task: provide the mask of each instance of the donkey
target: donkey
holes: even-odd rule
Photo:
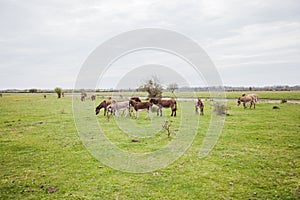
[[[169,99],[155,98],[150,98],[149,102],[153,104],[158,105],[160,114],[161,117],[162,115],[162,108],[171,108],[171,112],[172,110],[171,116],[177,117],[176,116],[177,104],[175,99],[167,98]],[[157,114],[158,116],[158,113]]]
[[[194,103],[195,107],[195,111],[198,115],[198,107],[200,110],[200,115],[204,115],[204,104],[202,100],[200,99],[202,98],[197,98]]]
[[[96,114],[97,115],[98,115],[101,109],[104,108],[104,116],[105,116],[107,112],[107,107],[114,101],[110,99],[111,100],[105,100],[100,103],[96,108],[95,110]]]
[[[246,103],[250,102],[250,110],[253,104],[254,105],[254,109],[255,109],[255,105],[258,99],[257,95],[253,94],[249,94],[251,95],[243,95],[243,96],[238,98],[237,103],[238,107],[242,102],[245,110],[246,107],[247,109]]]
[[[91,101],[95,101],[96,99],[96,95],[91,95],[90,99],[91,97]]]
[[[129,103],[129,105],[133,107],[136,112],[136,118],[138,118],[138,111],[144,110],[148,110],[147,111],[150,118],[150,114],[152,113],[152,103],[148,102],[138,102],[134,100],[130,100]]]
[[[111,104],[107,107],[107,112],[111,112],[111,114],[118,116],[119,116],[119,112],[122,111],[123,111],[123,114],[125,118],[128,114],[129,108],[129,101],[124,101],[118,102],[114,100],[113,100]]]
[[[253,99],[255,102],[256,104],[258,101],[258,95],[254,94],[248,94],[248,95],[253,97]],[[241,95],[244,96],[246,96],[246,94]]]

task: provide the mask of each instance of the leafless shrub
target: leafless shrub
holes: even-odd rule
[[[163,125],[162,126],[163,129],[167,131],[168,135],[169,138],[171,133],[170,131],[171,121],[165,120]]]
[[[225,115],[226,113],[226,108],[225,103],[221,102],[214,102],[213,107],[213,112],[218,115]]]

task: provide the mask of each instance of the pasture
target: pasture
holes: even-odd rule
[[[184,155],[166,168],[148,173],[128,173],[115,170],[103,164],[91,156],[80,140],[75,126],[72,110],[72,98],[68,96],[58,100],[55,95],[48,95],[45,100],[42,94],[25,95],[21,94],[4,94],[0,101],[0,199],[153,199],[300,199],[300,104],[288,103],[283,104],[277,103],[260,102],[256,105],[256,109],[245,109],[241,106],[236,106],[236,100],[229,100],[227,104],[227,115],[222,133],[216,145],[207,157],[199,158],[198,152],[209,125],[212,109],[210,100],[204,101],[204,116],[199,117],[200,125],[195,138],[191,146]],[[166,117],[172,122],[170,139],[167,135],[165,130],[158,130],[153,137],[140,139],[140,142],[132,142],[133,138],[123,133],[117,124],[129,121],[145,126],[151,121],[147,116],[146,112],[140,112],[139,119],[129,118],[117,120],[112,117],[108,118],[103,116],[103,109],[96,117],[103,130],[107,132],[106,136],[120,148],[129,151],[138,153],[152,151],[160,148],[169,143],[176,135],[181,120],[185,121],[190,119],[181,119],[180,109],[186,107],[193,106],[193,102],[180,102],[176,118]],[[300,99],[300,92],[266,92],[258,95],[264,98],[273,98]],[[95,108],[102,99],[97,97],[96,102],[86,101],[81,104],[95,104]],[[172,114],[170,109],[163,109],[163,116]],[[162,122],[153,112],[153,119]],[[278,105],[280,109],[273,110],[272,105]],[[229,93],[229,97],[239,97]],[[191,117],[196,116],[191,112]]]
[[[300,91],[243,91],[233,91],[231,92],[226,92],[226,98],[232,99],[236,99],[244,93],[256,93],[259,97],[261,99],[296,99],[300,100]],[[176,96],[177,95],[183,98],[190,98],[194,97],[194,94],[202,98],[209,98],[210,96],[209,92],[205,91],[198,91],[194,93],[189,91],[190,92],[186,92],[182,91],[180,92],[175,92],[175,95],[173,93],[169,92],[164,92],[163,95],[167,97],[172,97]],[[128,96],[132,95],[132,92],[100,92],[96,95],[103,96],[107,96],[108,94],[111,96],[117,96],[121,95]],[[147,96],[147,92],[135,92],[134,95],[139,96]]]

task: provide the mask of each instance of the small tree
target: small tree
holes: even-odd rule
[[[57,87],[53,90],[56,92],[58,96],[58,98],[61,98],[62,90],[61,88]]]
[[[170,92],[174,93],[174,91],[178,89],[178,84],[176,83],[172,83],[168,85],[167,90],[172,91]]]
[[[162,96],[162,89],[163,89],[161,85],[157,79],[153,78],[153,79],[148,80],[146,83],[138,88],[138,91],[147,92],[149,98],[160,97]]]

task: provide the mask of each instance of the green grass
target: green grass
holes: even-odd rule
[[[260,102],[254,110],[237,107],[235,101],[229,101],[227,106],[228,112],[222,133],[215,147],[206,158],[199,158],[198,153],[210,121],[211,101],[205,101],[205,115],[200,117],[200,127],[192,145],[184,155],[166,168],[153,172],[138,174],[122,172],[112,169],[93,158],[79,139],[74,122],[72,111],[72,100],[69,96],[58,100],[54,95],[50,95],[45,99],[40,95],[4,95],[0,100],[0,199],[250,199],[300,199],[300,105],[291,103],[279,104]],[[140,143],[132,143],[131,138],[138,139],[124,134],[116,124],[116,120],[112,118],[108,121],[101,112],[97,118],[108,138],[121,148],[133,152],[146,152],[158,149],[169,143],[177,134],[181,113],[173,120],[171,128],[171,138],[167,137],[166,131],[158,130],[152,138],[142,138]],[[274,98],[280,95],[284,98],[299,98],[299,93],[279,93],[266,92],[258,95]],[[129,118],[120,120],[131,121],[142,126],[149,124],[150,120],[145,113],[141,112],[138,120]],[[57,187],[57,191],[53,193],[46,193],[48,187]],[[191,102],[182,102],[181,106],[193,106]],[[169,115],[170,110],[163,110],[164,116]],[[277,105],[281,108],[277,110],[272,109],[272,105]],[[82,104],[92,103],[87,101]]]
[[[253,93],[258,94],[259,98],[266,99],[289,99],[300,100],[300,91],[236,91],[232,92],[225,92],[227,98],[234,99],[236,99],[245,93],[248,94]],[[177,96],[175,97],[190,98],[195,96],[199,97],[204,98],[210,98],[210,96],[209,92],[194,92],[196,93],[190,92],[179,92],[175,91],[174,94],[170,92],[165,92],[164,91],[163,96],[172,97]],[[95,94],[101,97],[110,96],[117,96],[121,95],[126,96],[147,96],[147,93],[143,92],[100,92]]]
[[[258,98],[267,99],[295,99],[299,100],[300,98],[300,91],[251,91],[246,91],[242,92],[226,92],[227,99],[228,98],[234,98],[234,99],[239,97],[240,96],[244,93],[249,94],[254,93],[258,95],[260,97]]]

